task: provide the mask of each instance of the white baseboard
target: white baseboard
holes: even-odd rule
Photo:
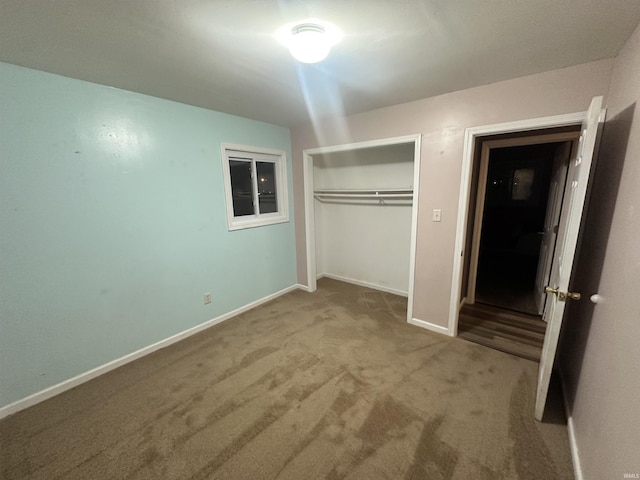
[[[52,386],[0,408],[0,419],[34,405],[66,391],[112,370],[142,357],[200,332],[276,298],[299,288],[304,289],[308,287],[300,285],[294,285],[269,295],[222,315],[143,348]]]
[[[305,292],[310,292],[309,286],[301,284],[296,284],[295,287],[296,288],[300,290],[307,291]]]
[[[584,478],[581,467],[580,457],[575,435],[575,428],[566,393],[565,382],[562,374],[560,372],[560,379],[563,403],[564,408],[567,421],[567,425],[570,449],[575,476],[575,480],[583,480]]]
[[[318,276],[318,279],[324,277],[353,284],[360,286],[377,290],[401,296],[408,297],[408,292],[387,287],[367,282],[328,273],[323,273]]]
[[[572,416],[567,418],[567,425],[569,438],[570,448],[575,475],[575,480],[583,480],[584,478],[582,472],[578,448],[576,443],[575,432]]]
[[[448,328],[438,325],[422,320],[414,318],[408,319],[408,323],[437,333],[442,334],[449,336],[453,336],[450,333]]]

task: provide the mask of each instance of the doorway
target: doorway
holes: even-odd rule
[[[547,254],[552,254],[552,248],[543,252],[542,246],[548,209],[552,207],[549,194],[554,162],[559,160],[565,169],[568,164],[571,141],[490,148],[484,190],[477,261],[475,291],[475,302],[533,315],[541,315],[544,305],[537,297],[536,279]],[[548,278],[549,271],[541,280],[544,284]]]
[[[465,261],[468,257],[466,249],[470,235],[468,224],[471,213],[469,209],[475,157],[478,153],[477,144],[491,135],[516,134],[520,132],[580,126],[579,139],[568,168],[563,197],[561,219],[558,224],[556,247],[551,263],[551,273],[548,287],[544,289],[548,297],[545,308],[545,313],[548,324],[545,331],[543,350],[540,358],[535,415],[537,421],[542,419],[567,301],[580,301],[580,292],[571,291],[571,276],[580,233],[580,226],[588,191],[589,180],[598,144],[599,133],[607,113],[602,107],[603,97],[599,96],[592,99],[587,110],[583,112],[498,124],[467,128],[465,132],[458,212],[456,240],[453,255],[453,272],[448,333],[452,336],[457,336],[460,310],[465,301],[464,293]]]
[[[499,142],[511,142],[515,139],[520,138],[521,145],[535,143],[526,138],[538,135],[541,139],[547,134],[567,134],[578,136],[581,124],[585,117],[585,112],[538,118],[506,123],[467,128],[465,134],[460,184],[460,191],[453,263],[453,270],[448,327],[447,332],[450,336],[458,336],[458,320],[461,307],[466,303],[475,303],[475,287],[469,288],[470,283],[476,283],[473,278],[476,273],[477,263],[470,262],[470,257],[478,252],[473,250],[479,247],[479,242],[474,242],[474,238],[479,239],[474,222],[476,214],[478,187],[483,147],[491,141],[496,141],[495,147],[507,146]],[[561,141],[566,139],[553,138],[549,141]],[[516,146],[512,143],[508,146]]]
[[[548,283],[560,217],[564,184],[571,156],[577,147],[579,135],[579,125],[543,131],[526,131],[478,139],[472,190],[476,193],[470,198],[468,228],[471,246],[466,256],[465,269],[466,273],[462,291],[466,293],[461,306],[459,320],[459,337],[535,361],[540,361],[546,326],[542,318],[546,297],[544,288]]]

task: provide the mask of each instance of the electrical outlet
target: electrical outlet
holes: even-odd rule
[[[205,293],[204,296],[204,304],[210,304],[211,302],[211,293]]]

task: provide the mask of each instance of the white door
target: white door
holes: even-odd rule
[[[570,154],[572,142],[564,142],[557,149],[554,155],[553,167],[549,190],[546,215],[542,235],[537,273],[535,284],[535,296],[539,315],[543,314],[546,297],[545,287],[548,283],[552,265],[554,247],[558,230],[565,182],[567,172],[568,158]]]
[[[577,243],[580,224],[585,200],[588,181],[595,149],[602,105],[602,97],[595,97],[591,102],[586,119],[583,124],[576,158],[571,161],[568,173],[553,265],[549,283],[549,295],[545,310],[545,317],[548,323],[539,368],[535,413],[536,420],[542,420],[564,312],[566,301],[570,301],[569,284]]]

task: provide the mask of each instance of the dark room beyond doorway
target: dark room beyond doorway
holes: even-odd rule
[[[555,155],[561,143],[541,144],[491,149],[489,160],[476,285],[476,302],[492,305],[534,315],[539,314],[535,296],[535,282],[540,260],[540,250],[549,194],[549,187]]]

